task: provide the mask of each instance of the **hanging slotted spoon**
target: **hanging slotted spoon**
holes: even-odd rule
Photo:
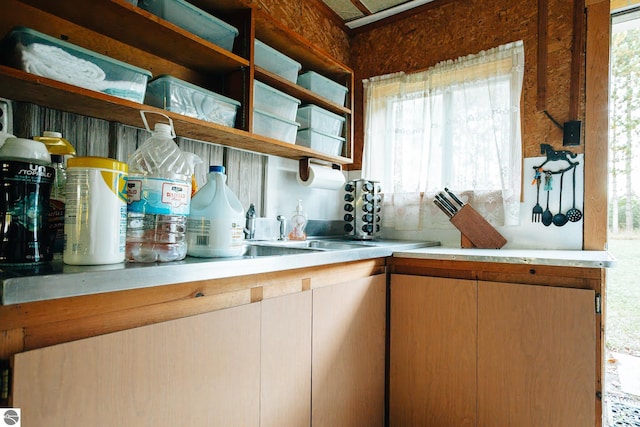
[[[560,186],[559,209],[558,213],[553,216],[552,221],[554,225],[558,226],[562,226],[566,224],[568,220],[567,216],[561,212],[562,210],[562,201],[563,181],[564,171],[561,172]]]
[[[574,166],[573,171],[573,207],[567,211],[566,215],[569,221],[574,222],[579,222],[582,217],[582,212],[578,209],[577,209],[575,205],[576,201],[575,191],[576,171],[577,166]]]

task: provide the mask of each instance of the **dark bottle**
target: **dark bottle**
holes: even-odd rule
[[[354,218],[352,214],[348,213],[344,215],[344,219],[346,222],[350,222],[353,221]]]
[[[352,202],[354,200],[354,196],[352,194],[348,193],[346,195],[345,193],[344,200],[347,202]]]
[[[348,223],[350,224],[345,224],[344,227],[345,232],[349,233],[353,231],[354,228],[352,224]]]
[[[347,202],[344,206],[344,210],[348,212],[352,212],[354,208],[352,204],[348,203]]]

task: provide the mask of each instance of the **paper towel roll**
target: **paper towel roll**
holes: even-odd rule
[[[341,188],[345,182],[345,178],[342,171],[325,166],[313,165],[309,165],[309,175],[308,180],[305,181],[301,179],[299,171],[297,174],[297,180],[301,185],[313,188],[329,189],[334,190]]]

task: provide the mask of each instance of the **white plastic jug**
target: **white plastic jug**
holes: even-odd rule
[[[207,177],[207,182],[194,196],[191,202],[191,209],[187,225],[187,254],[196,257],[231,257],[244,255],[244,212],[241,204],[235,195],[226,185],[226,177],[223,166],[210,166],[210,171]]]

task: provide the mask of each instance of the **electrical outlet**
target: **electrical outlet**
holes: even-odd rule
[[[8,133],[13,133],[13,121],[12,104],[8,99],[0,98],[0,131]]]

